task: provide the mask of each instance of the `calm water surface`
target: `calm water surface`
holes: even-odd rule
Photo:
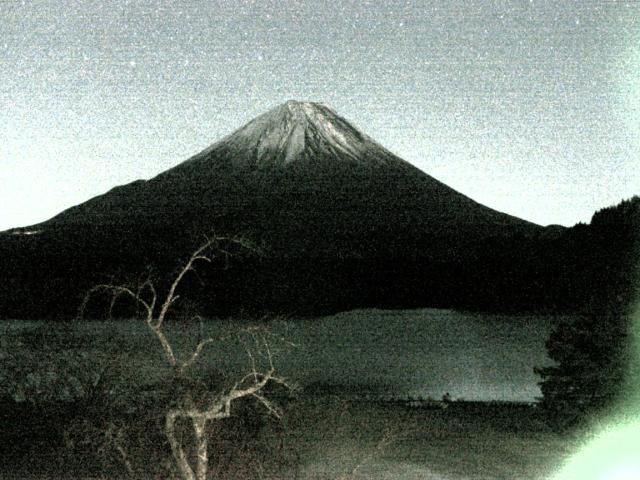
[[[440,398],[447,391],[453,398],[530,401],[541,395],[532,367],[550,364],[544,345],[551,329],[552,317],[536,315],[522,316],[476,314],[444,310],[424,309],[420,310],[358,310],[320,318],[279,321],[271,325],[271,331],[293,343],[296,347],[274,348],[276,366],[281,374],[302,385],[321,383],[336,385],[351,385],[383,395],[404,397],[413,396]],[[142,321],[86,322],[71,327],[85,337],[84,348],[98,352],[108,351],[118,356],[122,363],[129,366],[131,374],[152,378],[159,365],[164,364],[159,347]],[[167,328],[171,338],[187,352],[197,339],[207,335],[216,335],[237,327],[238,322],[209,320],[204,325],[168,323]],[[226,371],[246,371],[248,364],[246,353],[239,342],[231,341],[206,351],[206,361]],[[0,334],[9,335],[43,326],[43,322],[15,322],[0,323]],[[55,323],[45,328],[59,328]]]

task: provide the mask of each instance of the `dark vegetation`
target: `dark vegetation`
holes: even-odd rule
[[[542,378],[541,388],[543,394],[542,405],[548,414],[550,422],[557,428],[568,428],[578,426],[587,422],[623,400],[624,389],[633,359],[629,338],[632,326],[632,310],[640,282],[640,196],[595,213],[590,226],[578,225],[572,231],[568,252],[572,252],[575,260],[580,262],[584,282],[589,282],[590,290],[585,289],[583,302],[578,315],[555,326],[547,345],[550,358],[558,363],[554,366],[536,369]]]

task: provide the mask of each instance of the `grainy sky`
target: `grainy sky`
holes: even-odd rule
[[[403,1],[91,0],[0,0],[0,229],[36,223],[121,183],[150,177],[186,159],[255,116],[289,99],[323,101],[386,147],[438,179],[486,205],[541,224],[588,221],[593,211],[640,192],[640,2],[615,0]]]

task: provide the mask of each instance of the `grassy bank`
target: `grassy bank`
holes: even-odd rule
[[[236,412],[236,417],[215,425],[211,432],[212,478],[261,479],[426,479],[547,479],[575,449],[578,439],[548,431],[536,408],[503,404],[452,404],[446,409],[415,409],[401,404],[358,402],[335,396],[310,397],[303,394],[287,404],[282,420],[269,419],[248,403]],[[124,428],[120,446],[126,450],[135,471],[131,476],[117,450],[117,441],[107,442],[105,419],[92,416],[89,410],[83,412],[59,409],[44,411],[13,410],[13,418],[23,415],[23,425],[4,423],[8,406],[4,404],[2,478],[171,478],[170,454],[162,436],[160,411],[143,418],[123,414],[109,421]],[[93,428],[95,434],[79,440]],[[69,440],[69,431],[76,436],[75,443]]]
[[[295,406],[286,421],[291,442],[297,446],[301,460],[303,478],[331,479],[340,478],[381,478],[504,479],[543,479],[548,477],[574,448],[574,439],[549,432],[536,408],[503,404],[451,404],[446,410],[409,408],[400,404],[382,404],[345,401],[337,396],[306,400]]]

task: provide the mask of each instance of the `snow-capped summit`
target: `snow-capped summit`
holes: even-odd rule
[[[234,166],[263,168],[267,167],[283,167],[296,162],[317,162],[330,158],[334,161],[381,166],[407,164],[353,126],[328,106],[320,103],[290,100],[259,116],[191,159],[196,162],[210,157],[217,157],[222,154],[233,159]]]

